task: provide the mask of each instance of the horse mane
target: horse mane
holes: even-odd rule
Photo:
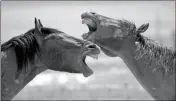
[[[1,45],[1,51],[4,51],[10,48],[14,48],[14,51],[16,55],[17,65],[18,66],[17,70],[18,72],[22,70],[24,68],[22,67],[27,67],[28,64],[34,61],[35,54],[36,55],[38,56],[40,53],[39,45],[38,45],[37,41],[34,36],[34,30],[32,29],[30,30],[24,34],[14,37],[8,41],[6,42]]]
[[[9,49],[9,48],[13,48],[15,52],[16,56],[17,63],[18,69],[17,67],[17,72],[20,72],[24,67],[26,71],[26,69],[29,63],[33,63],[35,58],[35,56],[36,56],[40,57],[41,53],[41,50],[38,43],[37,42],[37,41],[34,36],[34,29],[35,28],[31,29],[24,34],[14,37],[8,41],[2,44],[1,47],[1,51],[5,51]],[[61,31],[55,29],[49,28],[45,28],[45,27],[41,29],[41,30],[44,35],[48,35],[54,33],[61,33]]]
[[[136,41],[140,44],[137,45],[137,51],[136,49],[137,55],[136,53],[135,59],[141,59],[143,57],[147,60],[149,61],[145,61],[146,65],[146,67],[150,67],[151,66],[153,61],[152,62],[153,58],[156,63],[156,67],[154,69],[153,67],[153,72],[161,70],[159,71],[163,72],[164,77],[166,75],[167,75],[171,77],[174,77],[175,71],[175,67],[176,53],[175,49],[166,47],[167,46],[162,46],[162,45],[157,43],[151,39],[150,39],[139,34],[137,37],[138,40]]]
[[[146,67],[150,67],[152,65],[153,59],[156,63],[156,67],[154,69],[153,67],[153,72],[161,70],[160,71],[165,75],[167,75],[173,77],[175,76],[175,68],[176,54],[176,50],[172,48],[169,48],[158,43],[157,43],[153,40],[141,35],[142,34],[137,34],[136,41],[140,44],[137,44],[136,56],[135,57],[136,60],[143,58],[145,58],[146,62],[145,60]],[[120,26],[122,29],[122,30],[126,31],[125,35],[135,34],[136,30],[136,27],[134,23],[123,19],[118,21]]]

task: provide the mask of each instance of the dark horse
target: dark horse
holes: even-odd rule
[[[6,42],[1,45],[1,55],[2,53],[1,62],[1,99],[4,100],[10,100],[28,84],[35,76],[44,71],[48,69],[54,70],[57,71],[62,71],[72,73],[82,73],[86,77],[90,76],[93,72],[86,64],[85,61],[86,56],[89,55],[89,56],[98,55],[100,52],[99,48],[94,44],[90,42],[82,40],[69,36],[63,32],[60,31],[55,29],[44,27],[43,26],[40,21],[35,18],[35,28],[32,29],[28,31],[24,34],[13,38]]]

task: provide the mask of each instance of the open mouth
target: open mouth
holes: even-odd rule
[[[97,30],[97,26],[96,22],[89,18],[82,18],[82,24],[86,24],[88,26],[89,30],[89,32],[84,34],[83,33],[83,37],[85,40],[87,36],[88,38],[88,34],[92,34],[91,33],[96,31]]]
[[[84,68],[83,73],[84,77],[87,77],[93,74],[93,70],[89,68],[86,62],[85,61],[87,56],[93,57],[92,58],[97,60],[98,58],[98,54],[93,54],[90,52],[84,52],[82,56],[82,61]]]

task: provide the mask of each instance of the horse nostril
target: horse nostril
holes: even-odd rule
[[[92,12],[90,13],[94,14],[96,13]]]
[[[92,43],[88,43],[85,48],[86,48],[87,51],[91,53],[88,53],[93,55],[94,54],[95,55],[100,53],[100,49],[96,44]]]
[[[96,45],[92,44],[94,45],[89,45],[88,48],[92,49],[93,48],[97,48]]]

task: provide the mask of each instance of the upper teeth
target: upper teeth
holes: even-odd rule
[[[95,27],[95,22],[94,24],[93,20],[86,18],[82,20],[82,24],[86,24],[91,26],[94,27]]]
[[[98,58],[98,54],[96,55],[88,55],[91,57],[97,60]]]

